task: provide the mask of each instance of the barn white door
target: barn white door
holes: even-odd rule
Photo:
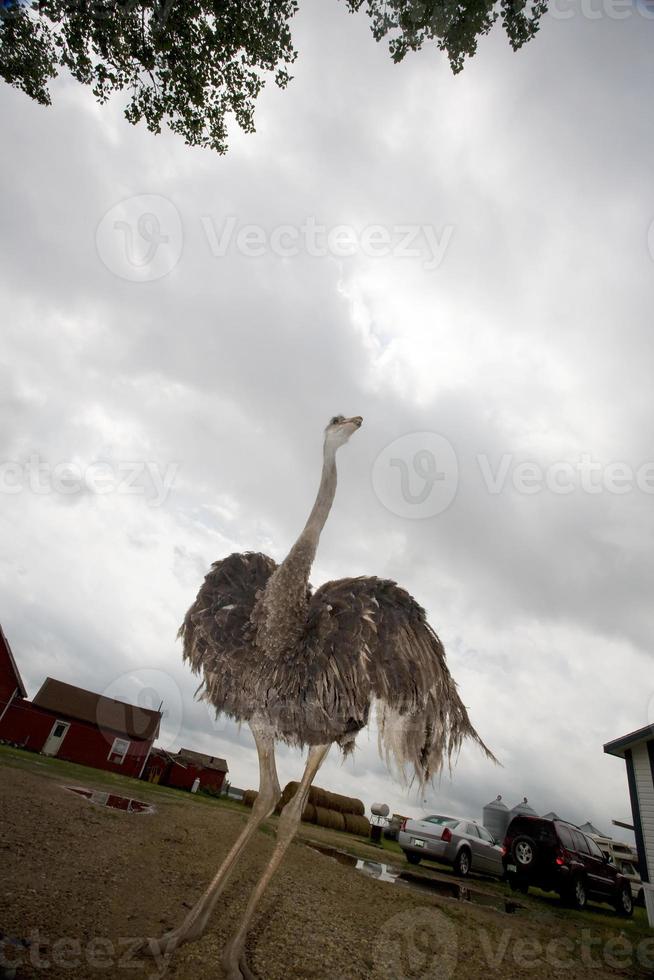
[[[54,725],[41,751],[44,755],[56,756],[71,724],[57,720]]]

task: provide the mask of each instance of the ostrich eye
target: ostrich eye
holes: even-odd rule
[[[337,416],[334,416],[330,421],[330,425],[333,425],[341,422],[344,421],[344,417],[341,415]]]

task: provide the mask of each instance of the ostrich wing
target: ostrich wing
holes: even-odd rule
[[[183,639],[183,656],[195,673],[202,673],[203,679],[198,691],[204,686],[203,698],[211,702],[217,709],[237,718],[248,718],[252,707],[244,696],[243,679],[250,671],[254,654],[253,640],[254,630],[250,617],[258,595],[277,566],[271,558],[260,553],[247,552],[233,554],[213,564],[184,620],[178,634]]]
[[[338,712],[343,719],[367,718],[367,707],[372,699],[377,700],[380,741],[388,760],[394,759],[402,772],[411,765],[421,785],[441,769],[446,758],[450,764],[466,737],[476,742],[487,756],[496,761],[473,727],[448,669],[442,644],[426,620],[425,611],[410,594],[393,582],[372,577],[358,577],[329,582],[317,590],[311,599],[303,644],[313,677],[322,675],[319,697],[323,703],[338,703]]]

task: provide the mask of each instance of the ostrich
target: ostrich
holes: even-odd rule
[[[362,425],[362,417],[334,416],[325,429],[322,472],[317,498],[301,534],[280,566],[262,553],[236,553],[213,564],[180,629],[184,658],[202,679],[203,695],[219,712],[249,725],[254,738],[260,767],[260,790],[248,821],[209,886],[178,928],[144,944],[143,952],[166,956],[182,943],[200,937],[242,851],[261,823],[272,814],[281,796],[273,751],[277,740],[309,751],[297,792],[280,813],[275,851],[251,895],[237,932],[223,952],[222,961],[228,980],[254,980],[245,958],[245,940],[255,909],[297,830],[312,781],[334,742],[346,754],[352,751],[358,732],[367,725],[372,702],[376,702],[380,747],[405,773],[408,767],[423,786],[458,751],[465,737],[474,740],[489,758],[494,759],[471,724],[446,664],[444,649],[417,602],[394,582],[373,577],[357,577],[328,582],[312,593],[309,576],[321,533],[333,503],[337,481],[335,454]]]

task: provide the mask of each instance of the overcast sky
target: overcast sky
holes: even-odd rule
[[[654,19],[635,6],[612,18],[608,0],[547,17],[537,38],[516,55],[497,30],[456,78],[437,49],[427,49],[397,66],[371,36],[366,16],[351,16],[336,0],[303,0],[293,33],[300,55],[287,91],[268,86],[257,106],[255,135],[233,134],[227,156],[186,147],[179,138],[127,125],[118,104],[99,108],[88,90],[62,77],[53,88],[54,107],[42,108],[7,86],[0,87],[2,188],[0,493],[0,618],[32,696],[46,675],[149,705],[164,699],[163,745],[190,747],[226,757],[235,786],[257,786],[256,758],[249,730],[218,719],[193,698],[197,681],[183,664],[175,633],[211,562],[235,550],[262,550],[282,560],[309,514],[319,479],[323,428],[332,414],[363,414],[365,424],[339,456],[339,488],[311,581],[368,573],[396,579],[426,608],[477,729],[504,765],[497,769],[472,748],[463,750],[453,777],[438,780],[424,801],[391,779],[377,755],[375,730],[361,732],[355,757],[343,764],[334,748],[316,783],[408,814],[450,810],[476,817],[496,794],[610,830],[612,818],[631,820],[624,764],[603,754],[602,743],[654,721],[651,622],[654,463],[651,311],[654,299],[654,139],[651,110]],[[281,747],[278,760],[282,784],[301,772],[301,754]]]

